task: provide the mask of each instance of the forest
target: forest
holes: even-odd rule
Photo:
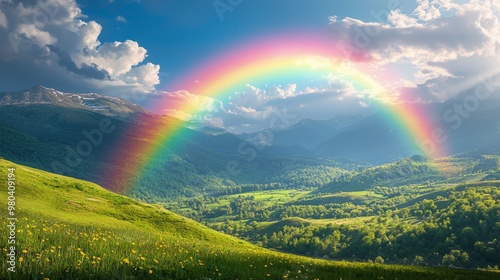
[[[491,178],[498,172],[498,158],[494,156],[482,156],[477,158],[449,159],[450,166],[460,174],[441,174],[423,158],[412,158],[381,166],[351,170],[336,168],[305,168],[281,174],[281,183],[241,185],[235,184],[226,191],[182,199],[164,204],[168,209],[199,221],[219,231],[243,238],[261,246],[287,252],[327,259],[367,261],[371,262],[460,267],[465,268],[498,269],[500,254],[500,182]],[[291,185],[284,183],[287,176],[304,181],[310,180],[310,184]]]

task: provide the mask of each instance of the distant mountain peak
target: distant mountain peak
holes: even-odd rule
[[[61,92],[53,88],[46,87],[42,85],[37,85],[29,89],[23,91],[38,92],[57,92],[61,93]]]
[[[30,89],[52,89],[54,88],[49,88],[39,84],[37,85]]]
[[[24,105],[47,104],[65,107],[79,107],[83,109],[91,110],[108,116],[125,117],[131,114],[140,113],[147,113],[147,111],[141,107],[128,101],[114,97],[100,95],[96,93],[85,93],[83,94],[62,92],[53,88],[46,87],[42,85],[37,85],[31,88],[14,92],[0,92],[0,106],[13,105]]]

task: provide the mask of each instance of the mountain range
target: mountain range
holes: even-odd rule
[[[46,104],[91,110],[107,116],[120,117],[125,117],[131,114],[142,113],[147,113],[147,111],[141,107],[137,105],[122,99],[114,97],[100,95],[96,93],[87,93],[81,94],[61,92],[55,89],[38,85],[32,88],[15,92],[0,92],[0,106],[11,105],[25,105]]]
[[[288,166],[297,165],[304,167],[317,166],[343,167],[368,166],[391,162],[419,154],[414,145],[396,134],[393,126],[382,115],[377,114],[366,117],[357,115],[341,115],[329,120],[315,120],[305,119],[285,128],[275,128],[249,134],[234,135],[220,128],[203,126],[195,123],[183,123],[182,132],[175,139],[180,148],[157,160],[157,165],[150,173],[164,172],[167,176],[154,180],[145,178],[145,182],[158,186],[148,195],[151,199],[190,189],[196,191],[196,186],[207,185],[215,192],[234,183],[240,184],[265,182],[272,178],[278,178]],[[155,131],[154,127],[160,123],[165,125],[182,122],[166,116],[154,115],[139,106],[122,99],[91,93],[82,94],[66,93],[41,86],[15,92],[0,92],[0,155],[7,159],[42,169],[92,181],[106,185],[102,170],[110,166],[108,155],[122,153],[125,159],[129,151],[117,151],[117,142],[124,139],[138,143]],[[446,146],[451,154],[500,154],[497,140],[500,134],[500,103],[496,107],[492,101],[487,109],[475,112],[465,120],[459,129],[448,129]],[[74,149],[83,138],[82,131],[97,127],[104,117],[110,118],[116,128],[87,156],[75,168],[64,165],[69,149]],[[228,162],[238,162],[239,174],[226,178],[219,178],[216,183],[210,183],[227,169]],[[256,157],[249,162],[243,148],[255,150]],[[127,167],[121,164],[112,166],[118,170]],[[134,132],[129,128],[135,125],[141,129]],[[264,139],[262,135],[272,136]],[[141,124],[136,123],[140,118]]]
[[[455,272],[468,279],[474,274],[479,279],[496,279],[497,274],[472,272],[467,275],[459,270],[430,267],[435,265],[498,270],[498,233],[500,152],[497,140],[500,135],[500,112],[494,101],[465,117],[457,128],[436,120],[435,127],[442,128],[446,136],[445,146],[451,156],[430,160],[415,149],[413,143],[395,132],[393,124],[380,114],[367,116],[340,115],[328,120],[302,120],[289,126],[239,135],[228,133],[225,129],[153,114],[127,101],[95,94],[66,93],[40,86],[29,89],[0,95],[0,163],[5,179],[8,172],[15,172],[18,198],[16,208],[31,228],[18,233],[23,248],[24,268],[65,262],[68,267],[79,265],[87,271],[105,267],[103,279],[120,278],[124,275],[147,275],[140,267],[148,267],[151,278],[197,279],[206,274],[206,268],[225,273],[227,279],[256,277],[253,266],[273,268],[257,277],[283,279],[291,264],[281,260],[269,261],[270,252],[254,245],[284,252],[317,258],[369,262],[364,269],[356,270],[359,263],[342,263],[339,276],[369,279],[375,275],[386,278],[419,279],[423,278],[460,279]],[[144,158],[132,147],[151,143],[157,134],[159,126],[178,130],[154,159]],[[337,268],[322,266],[297,256],[288,256],[297,261],[295,279],[310,273],[327,280]],[[392,272],[384,263],[428,265],[414,275],[410,275],[398,268]],[[45,276],[51,279],[68,279],[64,273],[80,276],[81,269],[71,270],[58,266]],[[65,253],[62,258],[38,262],[36,252],[55,252],[58,244]],[[124,178],[115,175],[137,170],[137,160],[149,162],[135,178]],[[180,249],[167,256],[158,251],[159,245]],[[100,141],[90,140],[87,133],[101,128]],[[99,241],[88,239],[85,234],[106,238]],[[243,264],[250,265],[250,270],[233,269]],[[21,270],[20,279],[29,278],[27,270]],[[189,256],[193,258],[194,267],[187,268]],[[420,270],[420,267],[403,266],[408,271]],[[218,250],[228,244],[234,251]],[[54,248],[42,244],[47,237]],[[442,110],[447,110],[452,104],[441,104]],[[102,130],[103,122],[113,130]],[[101,185],[105,190],[79,178]],[[122,270],[121,275],[115,275],[117,267]],[[173,241],[165,246],[164,239]],[[118,242],[116,248],[109,240]],[[72,177],[51,174],[46,171]]]

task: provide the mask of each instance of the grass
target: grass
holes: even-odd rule
[[[354,191],[350,192],[342,191],[337,193],[331,194],[325,194],[320,196],[316,196],[311,199],[303,200],[296,203],[296,204],[309,205],[322,205],[332,203],[343,203],[350,202],[357,205],[367,204],[375,200],[384,198],[384,196],[380,194],[377,194],[372,191],[366,190],[362,191]]]
[[[0,262],[0,279],[294,279],[498,279],[499,274],[489,272],[439,268],[373,264],[313,259],[266,250],[235,238],[211,230],[195,222],[167,211],[158,206],[145,204],[107,191],[94,184],[37,170],[12,163],[0,159],[0,201],[6,202],[7,168],[16,167],[16,214],[18,218],[16,236],[16,273],[7,272],[7,261]],[[1,255],[5,261],[8,250],[6,240],[1,240]],[[0,229],[0,237],[9,236],[8,228],[4,225]],[[1,217],[6,217],[7,203],[0,208]]]
[[[283,203],[284,202],[291,202],[296,200],[304,195],[309,193],[309,191],[305,191],[292,189],[281,189],[279,190],[275,190],[257,191],[244,193],[240,194],[230,195],[226,196],[225,199],[237,198],[239,196],[246,197],[253,196],[255,201],[261,201],[273,204],[279,202]]]
[[[296,190],[292,189],[280,189],[278,190],[274,190],[256,191],[230,195],[221,196],[218,202],[212,203],[208,203],[204,206],[211,209],[230,204],[230,200],[239,197],[254,197],[254,201],[262,202],[267,206],[271,206],[277,204],[293,204],[322,205],[330,203],[337,203],[352,202],[355,204],[366,204],[376,199],[383,199],[384,195],[373,193],[375,192],[367,190],[365,191],[343,192],[332,194],[325,194],[320,196],[316,196],[312,198],[307,198],[313,191]],[[185,207],[180,210],[190,210]]]
[[[218,202],[208,203],[204,206],[210,209],[214,209],[226,205],[230,205],[230,200],[235,199],[241,196],[244,198],[253,196],[255,201],[262,202],[266,205],[269,206],[277,204],[291,203],[304,196],[310,193],[310,191],[297,190],[293,189],[280,189],[276,190],[255,191],[229,195],[220,196]],[[191,210],[185,207],[184,208],[180,208],[180,210]]]
[[[283,231],[284,226],[299,228],[303,226],[305,227],[313,225],[326,225],[330,224],[335,225],[348,225],[354,229],[358,229],[367,225],[368,224],[376,222],[376,219],[373,215],[368,217],[363,217],[340,219],[308,219],[296,217],[290,217],[279,221],[269,222],[260,222],[254,231],[254,233],[262,235],[265,234],[268,236],[273,236],[271,235],[275,232]]]

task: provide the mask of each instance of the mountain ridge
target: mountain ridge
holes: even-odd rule
[[[321,143],[342,132],[356,127],[356,125],[366,117],[359,115],[338,115],[330,119],[324,120],[303,119],[287,127],[281,128],[269,128],[258,132],[241,134],[241,138],[252,141],[261,141],[261,135],[271,135],[265,144],[286,147],[295,146],[299,146],[305,149],[312,150]]]
[[[0,92],[0,106],[17,105],[50,104],[60,106],[64,106],[80,108],[94,111],[107,116],[120,117],[127,117],[133,114],[146,114],[150,112],[138,105],[117,97],[105,96],[95,93],[70,93],[64,92],[51,88],[45,87],[41,85],[36,86],[28,89],[12,92]]]

